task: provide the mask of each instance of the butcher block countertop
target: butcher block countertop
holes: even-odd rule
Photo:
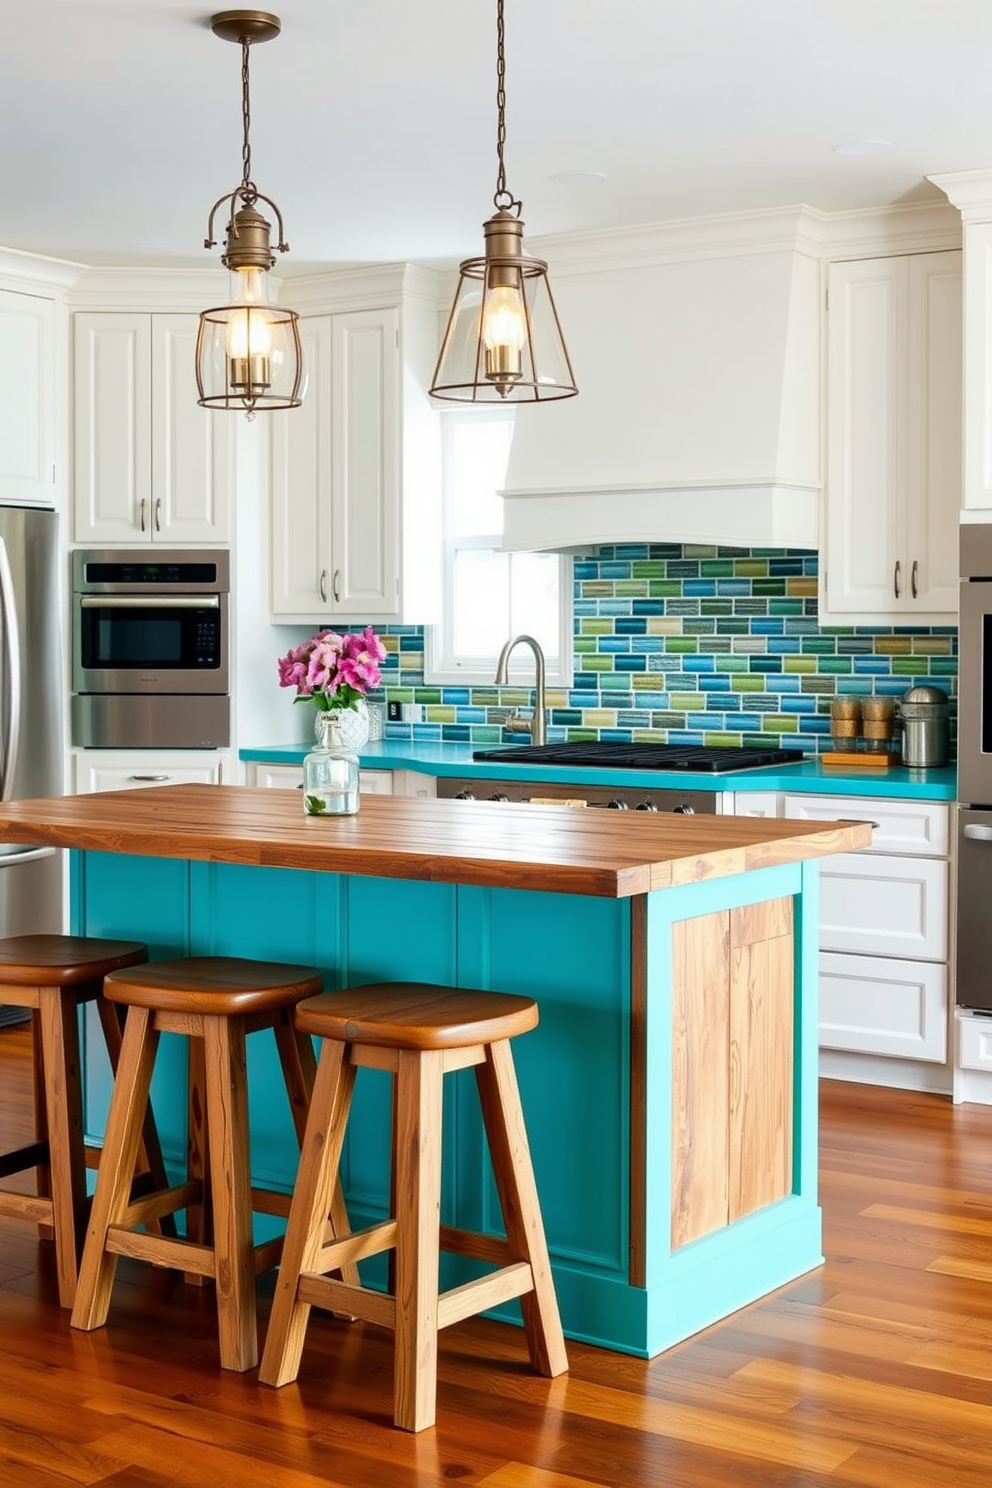
[[[176,858],[620,898],[856,849],[871,843],[869,822],[819,823],[729,816],[632,814],[556,807],[376,796],[363,797],[359,814],[349,817],[305,817],[298,793],[246,787],[189,784],[0,803],[0,842],[63,847],[153,857]]]

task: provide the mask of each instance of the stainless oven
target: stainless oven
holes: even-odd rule
[[[961,568],[959,631],[958,770],[957,958],[956,997],[959,1005],[992,1013],[992,778],[992,525],[963,525],[960,530]]]
[[[126,550],[78,550],[73,553],[72,640],[72,741],[84,747],[221,747],[230,742],[229,653],[229,556],[226,550],[172,550],[157,552]]]
[[[437,797],[471,801],[511,802],[548,805],[562,805],[597,809],[684,814],[715,814],[717,793],[713,791],[677,788],[597,786],[503,779],[439,777],[437,781]]]

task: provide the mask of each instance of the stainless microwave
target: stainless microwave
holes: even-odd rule
[[[73,553],[72,635],[73,743],[93,747],[217,747],[229,743],[229,556],[226,550],[171,550],[151,553],[143,550],[78,550]]]

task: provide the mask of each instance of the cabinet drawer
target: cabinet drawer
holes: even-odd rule
[[[264,764],[256,762],[247,764],[247,783],[258,787],[287,789],[302,788],[303,778],[302,766],[283,764]],[[360,770],[360,793],[368,795],[377,794],[393,795],[393,779],[391,770]]]
[[[787,795],[784,800],[784,817],[815,821],[852,819],[869,820],[874,824],[871,846],[862,852],[910,854],[915,856],[946,857],[949,851],[950,813],[947,803],[872,797],[858,797]]]
[[[947,968],[920,962],[822,952],[820,956],[820,1044],[823,1048],[940,1062],[947,1056]]]
[[[213,751],[131,752],[123,751],[83,750],[74,755],[74,791],[78,794],[176,784],[199,783],[223,784],[230,778],[230,759],[225,753]]]
[[[820,946],[825,950],[937,961],[946,961],[948,936],[948,864],[942,860],[912,859],[857,853],[823,859],[821,866]]]

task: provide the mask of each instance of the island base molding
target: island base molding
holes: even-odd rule
[[[540,1003],[540,1026],[515,1042],[514,1055],[563,1323],[570,1338],[649,1358],[821,1263],[821,1215],[817,1200],[817,979],[818,867],[796,863],[671,887],[626,899],[401,880],[205,861],[74,851],[69,860],[73,933],[142,939],[155,959],[196,953],[303,962],[323,968],[328,988],[374,981],[414,980],[527,994]],[[445,1093],[442,1223],[501,1236],[501,1220],[470,1070],[453,1076]],[[390,1083],[380,1071],[360,1071],[342,1176],[353,1224],[374,1223],[389,1211]],[[249,1094],[254,1178],[260,1186],[292,1191],[295,1141],[289,1114],[275,1097],[280,1077],[273,1050],[249,1040]],[[185,1050],[164,1035],[152,1093],[166,1159],[179,1167],[185,1130]],[[84,1068],[87,1133],[101,1137],[109,1098],[110,1072],[97,1039],[85,1037]],[[464,1258],[448,1257],[443,1286],[457,1284]],[[509,1303],[495,1314],[518,1323],[519,1304]]]

